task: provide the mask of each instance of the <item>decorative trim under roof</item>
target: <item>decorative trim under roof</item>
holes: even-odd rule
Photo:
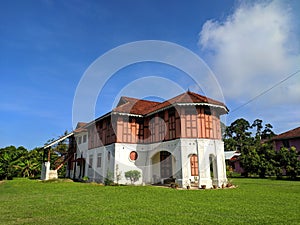
[[[227,112],[228,112],[228,109],[224,106],[217,105],[206,103],[175,103],[159,109],[155,111],[151,112],[145,115],[148,116],[152,115],[161,111],[163,111],[170,108],[178,106],[205,106],[218,108],[222,109]]]
[[[113,112],[110,114],[117,115],[127,116],[138,117],[143,117],[143,115],[128,113],[117,112]]]
[[[118,106],[111,111],[117,112],[133,114],[142,115],[144,116],[151,115],[156,112],[158,112],[171,107],[181,104],[181,105],[185,104],[196,105],[203,105],[211,107],[218,107],[224,110],[223,111],[222,114],[228,113],[228,109],[225,104],[221,102],[201,95],[193,92],[188,91],[184,93],[165,101],[160,103],[154,101],[142,100],[134,98],[126,97],[121,97]]]

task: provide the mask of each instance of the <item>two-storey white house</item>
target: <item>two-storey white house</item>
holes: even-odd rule
[[[214,184],[219,187],[227,183],[224,152],[224,145],[221,137],[220,116],[229,112],[223,103],[189,91],[164,102],[158,102],[125,97],[121,97],[117,106],[110,112],[88,123],[79,123],[70,138],[69,154],[67,160],[67,176],[74,179],[81,179],[88,176],[89,181],[104,182],[105,177],[111,176],[115,182],[124,183],[130,183],[125,177],[125,172],[132,170],[137,170],[141,172],[141,178],[135,184],[147,184],[164,183],[172,179],[184,188],[195,182],[201,187],[211,188]]]

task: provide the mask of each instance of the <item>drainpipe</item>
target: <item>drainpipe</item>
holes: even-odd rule
[[[80,166],[79,171],[79,177],[77,178],[81,179],[82,177],[82,165],[83,161],[82,160],[83,156],[81,152]]]
[[[76,173],[77,161],[76,163],[77,157],[77,153],[74,153],[74,161],[73,174],[73,179],[77,178],[76,177]]]

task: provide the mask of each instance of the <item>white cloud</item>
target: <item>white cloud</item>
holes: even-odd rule
[[[300,58],[299,43],[296,37],[296,24],[294,16],[291,9],[288,5],[278,1],[269,1],[267,2],[258,2],[250,4],[241,4],[223,21],[209,20],[204,24],[200,33],[199,44],[209,64],[216,75],[222,87],[225,97],[230,100],[235,99],[246,101],[257,95],[283,79],[289,74],[294,72],[300,69]],[[290,102],[299,103],[300,74],[296,74],[298,79],[294,79],[292,85],[288,86],[289,82],[283,83],[280,87],[272,89],[272,93],[278,92],[277,100],[281,101],[289,99]],[[282,93],[285,86],[286,92]]]
[[[273,124],[275,133],[279,133],[299,126],[300,116],[300,73],[285,81],[268,92],[235,111],[236,108],[257,96],[281,81],[289,75],[300,69],[300,57],[299,38],[300,34],[299,23],[299,16],[294,8],[289,6],[288,2],[278,1],[259,1],[249,4],[241,3],[224,21],[210,20],[203,25],[199,38],[199,45],[206,60],[218,79],[229,107],[232,110],[227,117],[228,125],[237,118],[243,117],[249,120],[250,122],[257,118],[260,118],[267,123]]]

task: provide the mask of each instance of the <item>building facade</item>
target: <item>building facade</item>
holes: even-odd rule
[[[272,138],[274,145],[275,150],[278,151],[279,151],[281,147],[284,147],[289,148],[293,146],[294,147],[298,150],[296,151],[300,151],[300,127],[297,127],[297,128],[290,130],[275,136],[276,137]]]
[[[156,102],[126,97],[122,97],[116,107],[110,112],[89,123],[79,123],[69,140],[72,157],[68,157],[67,176],[73,179],[82,179],[87,176],[90,181],[103,182],[106,177],[110,177],[116,182],[125,184],[131,182],[125,178],[125,172],[132,170],[139,170],[142,176],[135,184],[149,184],[164,183],[172,179],[181,186],[185,188],[196,182],[199,187],[209,188],[216,186],[220,187],[227,183],[224,152],[224,145],[221,137],[220,116],[227,113],[228,109],[223,103],[189,91],[164,102]]]

